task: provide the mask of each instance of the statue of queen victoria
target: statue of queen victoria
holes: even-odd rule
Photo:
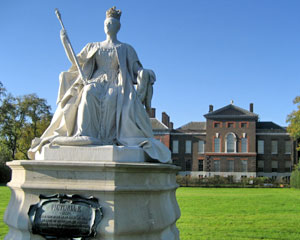
[[[140,147],[153,159],[162,162],[171,162],[169,149],[159,141],[154,139],[149,118],[146,110],[150,110],[152,94],[152,86],[155,80],[155,72],[143,68],[134,49],[130,45],[117,41],[117,34],[121,26],[120,22],[121,12],[114,7],[106,11],[106,18],[104,22],[104,30],[107,37],[105,41],[87,44],[77,56],[72,55],[72,49],[64,28],[61,32],[61,39],[67,55],[72,65],[68,71],[60,73],[60,83],[57,103],[58,105],[50,125],[41,137],[33,140],[29,153],[30,158],[34,159],[36,152],[41,150],[44,145],[49,144],[76,146],[83,145],[103,145],[136,146]]]

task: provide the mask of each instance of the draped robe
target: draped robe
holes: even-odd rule
[[[168,148],[159,141],[154,138],[149,118],[142,103],[137,95],[134,85],[137,83],[136,76],[133,70],[134,64],[138,64],[142,67],[140,62],[134,49],[128,44],[121,43],[115,46],[119,65],[119,69],[117,89],[116,129],[117,140],[119,144],[126,146],[140,146],[151,158],[160,162],[166,163],[171,161],[171,154]],[[74,64],[68,71],[60,73],[60,83],[57,101],[58,105],[50,125],[39,139],[34,139],[31,147],[28,152],[30,158],[34,159],[35,152],[39,151],[45,144],[53,142],[59,137],[71,137],[75,134],[76,128],[76,123],[78,108],[83,90],[84,88],[79,84],[75,84],[79,77],[78,70]],[[94,54],[101,49],[101,42],[87,44],[78,55],[78,60],[87,79],[90,79],[96,67]]]

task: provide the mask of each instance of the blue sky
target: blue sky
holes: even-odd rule
[[[1,74],[0,79],[10,93],[17,95],[37,93],[39,97],[45,98],[52,107],[53,112],[56,108],[56,101],[58,86],[58,76],[61,71],[67,70],[70,66],[59,38],[60,26],[54,12],[54,8],[59,8],[74,49],[77,54],[87,43],[104,40],[103,24],[106,10],[114,5],[123,12],[121,19],[122,27],[118,37],[120,41],[131,44],[137,52],[144,67],[153,69],[157,76],[152,105],[157,108],[158,119],[162,111],[167,111],[176,128],[190,121],[205,121],[203,115],[207,113],[209,104],[213,104],[215,109],[226,106],[232,99],[237,106],[248,109],[249,103],[254,102],[254,110],[260,117],[260,121],[272,121],[285,126],[286,116],[296,107],[292,102],[293,98],[300,93],[300,0],[197,0],[174,1],[153,0],[149,1],[133,0],[96,0],[75,1],[67,0],[37,1],[29,0],[25,1],[3,0],[0,4],[0,49],[1,53],[0,64]]]

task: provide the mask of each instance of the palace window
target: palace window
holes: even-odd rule
[[[231,153],[236,152],[236,137],[233,133],[229,133],[226,137],[226,151],[227,153]]]
[[[203,140],[199,140],[198,143],[198,153],[204,153],[205,144]]]
[[[213,124],[214,128],[220,128],[221,126],[221,122],[214,122]]]
[[[285,172],[291,172],[292,170],[291,168],[292,164],[291,166],[291,161],[285,161]]]
[[[247,153],[248,151],[248,139],[246,138],[242,138],[241,141],[241,152],[243,153]]]
[[[191,159],[187,159],[189,160],[186,160],[186,171],[191,171]]]
[[[242,172],[246,172],[248,171],[247,167],[248,168],[247,164],[248,166],[248,161],[246,160],[241,160],[241,165],[242,169],[241,167]]]
[[[173,140],[172,145],[172,152],[176,154],[177,154],[179,149],[178,150],[179,141],[177,140]]]
[[[285,154],[291,154],[291,141],[285,141]]]
[[[216,172],[220,172],[220,160],[214,160],[214,171]]]
[[[258,170],[257,168],[258,172],[264,172],[264,161],[259,160],[258,163]]]
[[[264,154],[264,140],[258,140],[258,154]]]
[[[276,140],[272,140],[271,145],[271,153],[274,154],[278,154],[278,141]]]
[[[278,161],[272,161],[272,172],[277,172],[278,168]]]
[[[175,158],[172,159],[174,165],[179,166],[180,166],[180,162],[179,159]]]
[[[229,160],[227,161],[228,163],[228,172],[234,172],[234,160]]]
[[[185,145],[185,152],[186,154],[190,154],[192,152],[191,147],[192,149],[192,144],[191,140],[186,140]]]
[[[221,152],[220,149],[220,138],[215,138],[214,141],[214,152],[218,153]]]
[[[204,170],[203,165],[203,160],[199,160],[198,163],[198,171],[203,171]]]

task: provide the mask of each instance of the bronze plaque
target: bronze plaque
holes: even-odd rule
[[[28,213],[32,227],[32,233],[43,236],[47,239],[87,239],[96,236],[96,228],[102,218],[102,211],[97,199],[93,197],[85,198],[78,195],[63,195],[58,194],[49,196],[40,195],[40,202],[34,205],[31,205]]]

